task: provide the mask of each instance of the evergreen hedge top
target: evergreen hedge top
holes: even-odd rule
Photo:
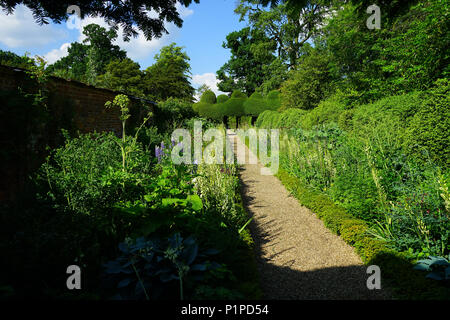
[[[224,94],[220,94],[222,95],[217,96],[217,104],[223,103],[227,101],[230,98],[226,95]]]
[[[202,95],[200,101],[201,102],[213,104],[217,103],[216,102],[216,96],[214,92],[210,90],[206,90]]]

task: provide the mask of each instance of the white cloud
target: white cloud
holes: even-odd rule
[[[70,45],[70,43],[65,43],[58,49],[54,49],[46,54],[44,56],[45,60],[49,63],[47,64],[52,64],[61,58],[68,55],[68,49]]]
[[[216,74],[212,73],[205,73],[203,74],[197,74],[192,76],[192,83],[198,87],[199,87],[204,84],[206,84],[216,95],[224,94],[224,92],[219,91],[217,85],[220,81],[217,79]]]
[[[176,8],[178,12],[179,13],[181,18],[183,19],[193,14],[194,12],[193,10],[186,7],[177,2],[176,4]]]
[[[30,9],[22,5],[18,5],[13,14],[8,15],[4,12],[0,10],[0,42],[11,48],[17,48],[22,47],[29,48],[46,45],[56,40],[64,39],[68,34],[63,30],[58,29],[53,25],[49,24],[41,26],[35,22]]]

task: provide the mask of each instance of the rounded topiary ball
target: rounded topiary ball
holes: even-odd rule
[[[212,104],[215,104],[216,102],[216,96],[214,92],[210,90],[206,90],[202,95],[200,99],[200,103],[201,102]]]

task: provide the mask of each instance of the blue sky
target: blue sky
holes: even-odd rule
[[[166,24],[169,34],[149,42],[141,35],[127,43],[123,42],[119,34],[117,44],[127,51],[129,57],[138,62],[143,70],[154,62],[154,57],[162,46],[175,42],[179,45],[184,47],[191,60],[192,83],[195,88],[204,83],[217,92],[215,73],[230,57],[229,50],[222,48],[222,44],[227,34],[233,31],[238,30],[246,26],[245,22],[239,22],[239,16],[233,13],[238,0],[200,0],[199,4],[193,3],[187,8],[179,6],[178,10],[184,21],[182,28],[178,28],[172,24]],[[14,52],[21,55],[28,51],[31,55],[40,55],[45,57],[50,63],[55,61],[66,54],[69,43],[82,40],[81,29],[71,28],[65,23],[40,26],[34,22],[30,12],[26,7],[17,6],[13,15],[7,15],[0,11],[0,49]],[[94,17],[90,17],[81,21],[81,27],[92,22],[107,26],[102,19]]]

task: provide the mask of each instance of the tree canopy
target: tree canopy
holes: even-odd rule
[[[80,8],[80,13],[82,18],[89,16],[98,16],[104,18],[112,25],[123,27],[124,35],[124,39],[127,40],[132,36],[137,36],[138,34],[136,27],[143,32],[147,40],[161,37],[163,33],[167,33],[164,23],[165,21],[174,23],[176,26],[181,27],[183,22],[177,10],[176,3],[187,6],[193,2],[198,3],[200,0],[176,0],[178,1],[156,0],[111,1],[91,0],[79,0],[74,3],[73,1],[61,1],[41,0],[37,1],[19,0],[1,0],[0,5],[7,13],[13,13],[16,6],[22,4],[28,7],[31,11],[37,23],[42,24],[47,24],[50,20],[56,23],[60,23],[68,19],[69,14],[67,13],[68,7],[75,4]],[[156,16],[147,14],[151,11],[157,14]]]
[[[145,85],[148,91],[148,96],[153,99],[158,101],[165,100],[170,97],[185,99],[192,101],[195,90],[190,83],[190,71],[189,56],[184,52],[182,47],[177,46],[173,43],[164,47],[163,47],[155,57],[156,62],[145,70]]]
[[[68,49],[68,55],[62,58],[53,64],[49,66],[49,71],[57,75],[89,83],[94,84],[97,76],[104,73],[108,64],[113,60],[122,59],[126,58],[126,52],[121,50],[119,46],[112,44],[117,37],[117,32],[113,29],[108,30],[96,24],[89,24],[83,28],[83,33],[86,37],[82,43],[76,42],[72,43]]]

